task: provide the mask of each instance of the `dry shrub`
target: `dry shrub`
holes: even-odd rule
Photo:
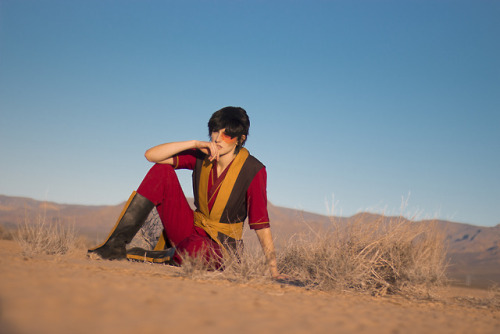
[[[181,255],[183,260],[179,275],[183,277],[196,279],[209,280],[219,279],[237,283],[262,282],[268,280],[268,267],[261,250],[252,248],[242,249],[238,253],[231,251],[225,253],[222,259],[213,258],[208,261],[202,256],[197,256]],[[202,255],[204,252],[200,252]]]
[[[200,254],[195,256],[191,256],[187,254],[181,254],[182,260],[182,264],[178,273],[179,276],[192,279],[206,279],[212,276],[214,276],[209,273],[214,271],[216,267],[214,261],[208,261]]]
[[[262,250],[254,246],[240,250],[240,253],[231,252],[226,255],[224,259],[224,270],[222,274],[222,277],[227,280],[238,283],[256,282],[260,282],[270,279],[267,277],[269,274],[269,269],[264,256]]]
[[[34,219],[25,218],[25,222],[18,230],[15,236],[16,241],[19,243],[22,249],[23,255],[27,256],[31,256],[39,254],[58,255],[65,254],[76,247],[76,243],[77,239],[73,224],[64,224],[60,221],[48,222],[45,215],[39,215]]]
[[[0,225],[0,240],[13,240],[14,237],[12,232],[11,230],[4,227]]]
[[[280,271],[298,280],[309,287],[324,290],[354,290],[379,295],[390,293],[407,292],[418,287],[440,284],[445,278],[445,252],[442,233],[434,226],[411,222],[403,218],[389,218],[382,216],[375,220],[364,221],[361,215],[354,223],[343,225],[334,221],[332,231],[292,239],[278,255],[278,264]]]

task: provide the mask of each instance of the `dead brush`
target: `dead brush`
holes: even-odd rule
[[[207,259],[205,255],[205,250],[200,250],[194,257],[186,253],[181,253],[179,254],[182,259],[182,264],[178,273],[178,275],[185,278],[196,279],[212,279],[217,276],[217,272],[220,266],[220,259],[211,257]]]
[[[13,233],[11,230],[4,227],[0,225],[0,240],[13,240],[14,236],[13,237]]]
[[[231,252],[226,255],[224,259],[224,270],[221,274],[222,278],[237,283],[260,282],[268,280],[269,269],[261,250],[256,247],[248,247],[239,251],[239,253]]]
[[[186,255],[182,256],[183,261],[179,275],[188,278],[206,280],[226,280],[235,283],[263,282],[269,280],[268,273],[269,269],[261,251],[250,247],[249,249],[239,250],[239,252],[231,251],[225,252],[223,259],[212,259],[208,261],[201,256],[190,256]]]
[[[77,242],[77,237],[74,229],[74,225],[70,224],[64,224],[58,221],[54,222],[47,222],[46,215],[39,215],[32,219],[25,217],[25,222],[18,229],[14,237],[21,247],[23,255],[30,257],[38,254],[57,255],[65,254],[74,249]]]
[[[288,242],[278,255],[278,264],[280,271],[302,282],[308,287],[323,290],[354,290],[379,295],[404,292],[424,286],[429,286],[442,283],[445,277],[445,253],[443,237],[434,226],[410,222],[402,217],[389,219],[383,216],[375,220],[364,221],[361,215],[354,223],[343,225],[334,221],[330,231],[316,234],[297,236]]]

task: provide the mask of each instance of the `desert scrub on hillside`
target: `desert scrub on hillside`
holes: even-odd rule
[[[25,256],[32,256],[37,254],[60,255],[65,254],[74,248],[77,240],[73,225],[69,224],[64,224],[58,221],[54,222],[47,222],[45,215],[39,215],[34,218],[25,218],[24,224],[20,226],[15,236],[16,241],[20,244],[22,251]]]
[[[364,220],[362,215],[353,223],[344,226],[338,222],[333,222],[331,232],[293,238],[278,255],[278,263],[280,270],[310,287],[322,290],[354,290],[379,295],[405,292],[442,283],[445,278],[445,251],[442,234],[433,226],[409,221],[403,218],[390,218],[382,216],[375,220]]]

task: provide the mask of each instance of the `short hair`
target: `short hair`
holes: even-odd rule
[[[209,137],[213,132],[217,132],[222,129],[225,129],[225,133],[229,136],[233,137],[237,137],[237,142],[238,142],[235,153],[238,153],[248,137],[250,125],[250,120],[244,108],[228,106],[217,111],[212,115],[208,123]]]

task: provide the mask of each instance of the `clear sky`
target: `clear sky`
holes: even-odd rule
[[[420,218],[440,218],[486,226],[500,224],[500,1],[466,1],[374,1],[250,1],[88,0],[84,1],[0,0],[0,194],[75,204],[117,204],[127,199],[151,165],[142,156],[147,148],[164,142],[193,139],[207,140],[207,120],[213,112],[227,105],[241,106],[248,111],[252,122],[247,147],[268,169],[268,199],[276,205],[320,213],[348,216],[360,211],[399,213],[404,202],[403,214]],[[180,178],[188,196],[192,196],[189,171],[181,171]]]

